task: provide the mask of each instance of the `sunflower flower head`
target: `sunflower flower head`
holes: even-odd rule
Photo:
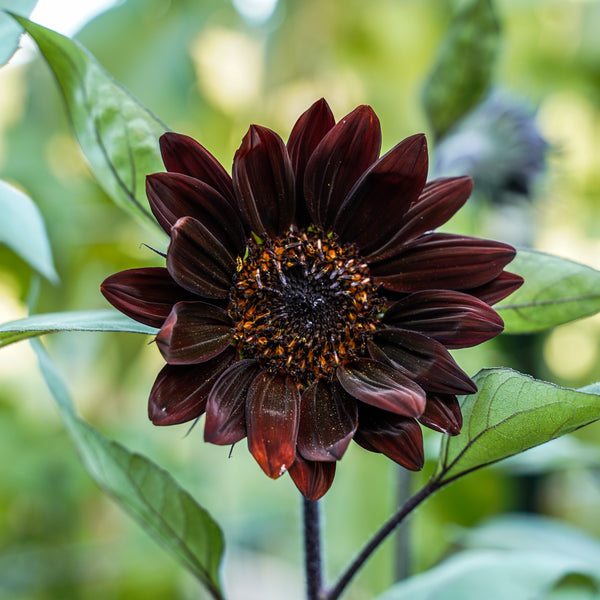
[[[463,425],[456,395],[476,392],[475,386],[447,350],[476,345],[502,332],[503,322],[491,306],[522,285],[521,278],[504,270],[515,254],[513,247],[497,242],[435,231],[463,205],[473,189],[470,177],[443,178],[426,183],[428,162],[425,136],[411,136],[380,157],[381,133],[378,118],[369,106],[360,106],[336,123],[326,100],[319,100],[298,119],[286,144],[269,128],[252,125],[235,155],[231,177],[206,149],[188,136],[168,132],[159,139],[166,172],[147,177],[147,195],[154,215],[170,237],[165,267],[129,269],[110,276],[102,284],[102,293],[119,310],[140,322],[160,328],[155,340],[166,362],[150,392],[149,417],[156,426],[192,421],[205,414],[204,439],[211,443],[230,446],[247,437],[249,450],[265,473],[275,479],[287,471],[300,491],[310,500],[322,496],[332,484],[336,466],[352,439],[367,450],[383,454],[410,470],[423,467],[422,425],[454,436]]]

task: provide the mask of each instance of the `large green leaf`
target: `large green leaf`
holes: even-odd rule
[[[29,15],[33,10],[38,0],[0,0],[0,67],[7,63],[18,48],[18,43],[23,30],[3,11],[10,11],[22,15]]]
[[[500,27],[491,0],[465,0],[448,28],[439,50],[435,65],[424,87],[423,98],[426,111],[437,137],[441,137],[464,115],[482,99],[489,88],[500,39]]]
[[[505,331],[509,333],[525,333],[539,331],[600,312],[600,272],[587,266],[554,256],[531,250],[519,250],[515,259],[510,265],[510,270],[524,277],[525,282],[521,288],[495,307],[505,321]]]
[[[137,322],[114,310],[108,309],[101,310],[62,312],[33,315],[26,318],[10,322],[0,325],[0,348],[15,342],[49,333],[64,331],[79,331],[128,332],[148,334],[155,334],[157,329]]]
[[[600,582],[594,575],[588,562],[548,551],[528,552],[513,552],[486,550],[462,552],[423,574],[411,578],[394,586],[376,600],[482,600],[517,600],[548,599],[564,580],[573,575],[578,575],[578,582],[568,591],[579,594],[575,598],[598,598],[594,594],[599,588]]]
[[[21,17],[14,16],[36,43],[55,75],[63,94],[76,136],[96,179],[112,199],[135,216],[156,226],[156,222],[150,212],[145,195],[145,178],[147,174],[164,170],[158,146],[158,139],[168,128],[154,116],[111,77],[87,50],[75,41]]]
[[[26,194],[9,184],[0,180],[0,213],[2,217],[0,221],[0,241],[9,247],[38,272],[54,283],[59,280],[55,270],[50,246],[42,217],[36,205]]]
[[[444,484],[472,471],[571,432],[600,418],[600,395],[560,387],[553,384],[537,380],[509,369],[482,369],[474,379],[478,389],[477,393],[464,397],[461,407],[463,418],[462,432],[457,437],[446,436],[443,440],[439,459],[433,478],[440,484]]]
[[[97,483],[121,505],[207,588],[213,598],[222,599],[218,573],[223,551],[223,538],[221,530],[209,514],[163,470],[141,455],[132,453],[118,443],[109,440],[76,416],[66,385],[39,340],[32,340],[44,378],[58,406],[61,416],[86,468]]]
[[[465,530],[458,540],[459,546],[470,549],[491,549],[536,552],[552,550],[566,556],[589,563],[590,570],[600,579],[600,540],[585,532],[565,523],[539,515],[529,514],[513,514],[499,516],[488,519],[476,527]]]

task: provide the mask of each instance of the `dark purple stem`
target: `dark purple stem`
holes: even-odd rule
[[[322,567],[320,529],[320,518],[318,501],[313,501],[303,498],[304,530],[305,552],[305,566],[307,589],[307,600],[322,600],[323,596]]]
[[[345,588],[370,556],[393,530],[401,523],[406,516],[442,485],[438,479],[431,480],[418,492],[407,500],[397,513],[392,516],[371,539],[357,556],[340,578],[338,582],[329,592],[324,595],[324,600],[337,600],[341,595]]]

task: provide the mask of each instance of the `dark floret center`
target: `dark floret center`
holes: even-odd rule
[[[262,366],[269,371],[290,374],[304,386],[319,377],[333,377],[336,367],[365,353],[368,336],[374,331],[381,304],[367,267],[354,245],[340,244],[333,234],[322,234],[312,227],[303,232],[291,232],[279,239],[249,240],[246,255],[238,260],[238,267],[230,297],[229,313],[235,324],[235,342],[242,357],[258,359]]]

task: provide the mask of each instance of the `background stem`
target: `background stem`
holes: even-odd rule
[[[399,525],[406,516],[430,495],[438,489],[441,485],[438,479],[431,480],[420,490],[406,501],[402,507],[387,521],[365,546],[350,565],[340,578],[337,584],[325,596],[325,600],[337,600],[351,580],[356,574],[370,556],[393,530]]]
[[[320,514],[318,501],[313,501],[303,498],[304,531],[305,551],[305,568],[307,587],[307,600],[321,600],[323,587],[322,580],[322,565],[321,550],[320,527]]]
[[[411,558],[410,545],[411,529],[409,520],[404,520],[398,525],[395,538],[395,551],[394,572],[395,580],[400,581],[404,580],[410,575],[411,567]],[[397,506],[404,506],[410,497],[411,487],[411,472],[405,468],[399,467],[397,477]]]

